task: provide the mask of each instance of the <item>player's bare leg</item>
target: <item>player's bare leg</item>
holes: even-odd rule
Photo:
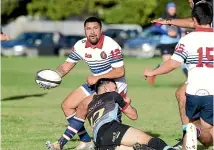
[[[163,150],[165,147],[165,149],[169,149],[172,147],[167,146],[167,144],[162,140],[158,138],[154,138],[151,136],[147,134],[140,130],[136,129],[132,127],[130,127],[126,132],[121,141],[121,145],[129,147],[132,147],[138,143],[139,144],[141,144],[142,148],[143,146],[145,150],[147,149],[147,147],[148,145],[148,150],[149,150],[150,147],[150,149]],[[145,146],[146,144],[147,146]]]
[[[213,140],[214,142],[213,137],[213,126],[207,123],[201,118],[200,119],[200,124],[199,126],[195,125],[200,128],[200,134],[198,138],[198,139],[203,145],[207,147],[209,146],[213,146]]]
[[[178,102],[180,116],[182,124],[183,125],[187,125],[189,123],[189,119],[186,115],[186,109],[185,111],[186,103],[186,97],[185,93],[186,89],[186,84],[184,84],[186,83],[182,84],[176,92],[176,98]]]
[[[81,102],[87,95],[86,95],[81,87],[79,87],[79,88],[69,94],[62,103],[62,109],[69,123],[69,125],[62,137],[56,142],[54,143],[47,142],[46,144],[49,149],[52,150],[56,150],[53,148],[57,148],[57,147],[60,143],[60,147],[62,150],[62,147],[74,136],[72,135],[78,134],[80,138],[80,143],[76,148],[76,150],[89,149],[93,149],[94,145],[90,137],[84,127],[83,125],[83,127],[79,129],[79,126],[81,125],[78,124],[79,118],[74,117],[76,110],[76,109]]]
[[[125,146],[123,145],[117,146],[115,150],[156,150],[154,149],[142,144],[136,144],[132,147]]]
[[[186,129],[187,124],[189,123],[189,119],[186,115],[186,109],[185,111],[186,103],[186,97],[185,93],[186,89],[186,85],[185,83],[183,84],[178,88],[180,89],[177,89],[176,93],[175,93],[179,108],[179,111],[182,124],[183,136],[184,136]],[[183,140],[182,138],[181,141],[178,142],[174,147],[178,149],[181,149],[182,148]]]

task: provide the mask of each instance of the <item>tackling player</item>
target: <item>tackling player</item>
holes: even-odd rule
[[[188,121],[193,123],[198,127],[196,131],[194,124],[188,124],[186,128],[184,129],[187,133],[186,145],[185,149],[193,149],[193,147],[197,147],[197,138],[198,138],[201,143],[206,146],[210,146],[213,145],[213,105],[214,87],[213,89],[214,81],[214,43],[213,41],[214,37],[214,33],[213,28],[209,28],[213,18],[213,13],[210,9],[212,8],[206,3],[198,3],[193,9],[192,14],[193,18],[196,28],[195,32],[190,33],[182,38],[181,39],[176,47],[175,52],[169,61],[168,61],[161,67],[154,70],[149,69],[145,69],[144,74],[146,76],[151,76],[163,74],[167,73],[173,70],[178,67],[183,63],[186,63],[189,71],[188,79],[186,85],[186,114],[188,118]],[[196,134],[198,135],[196,139]]]
[[[118,88],[118,92],[122,95],[126,95],[127,89],[127,85],[125,79],[125,72],[123,59],[120,46],[111,38],[102,34],[102,26],[101,22],[98,18],[94,17],[90,17],[84,21],[84,27],[86,38],[78,41],[74,46],[71,53],[64,63],[59,66],[55,71],[63,78],[76,64],[80,60],[84,60],[88,65],[92,74],[86,78],[86,84],[84,84],[69,94],[62,103],[62,109],[69,123],[69,128],[72,128],[74,132],[78,134],[80,138],[80,145],[76,148],[77,150],[82,149],[93,148],[93,144],[91,141],[91,139],[83,126],[80,130],[75,129],[75,121],[79,121],[74,117],[76,109],[80,102],[86,97],[94,93],[94,84],[101,78],[108,78],[115,79]],[[73,136],[72,134],[67,137],[61,141],[62,139],[60,137],[59,142],[66,144],[69,138],[70,140]]]
[[[137,113],[136,109],[131,106],[131,101],[128,97],[124,98],[119,94],[117,92],[117,87],[115,81],[111,79],[106,79],[104,78],[97,81],[95,89],[97,94],[88,97],[84,99],[78,107],[75,117],[79,120],[76,124],[76,127],[81,128],[87,115],[89,122],[93,129],[93,135],[95,144],[97,150],[142,150],[167,150],[173,149],[168,146],[164,141],[158,138],[154,138],[147,134],[142,131],[121,123],[118,117],[118,112],[122,110],[124,114],[128,117],[133,120],[137,120]],[[61,143],[57,143],[50,145],[50,150],[61,150],[62,148]],[[73,130],[68,128],[63,135],[73,134]],[[66,136],[61,136],[63,138]]]

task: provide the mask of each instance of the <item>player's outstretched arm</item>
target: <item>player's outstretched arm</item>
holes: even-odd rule
[[[193,18],[183,18],[181,19],[156,19],[151,22],[153,23],[157,23],[169,25],[173,25],[178,26],[184,28],[195,28],[195,25],[192,19]]]
[[[64,63],[60,65],[56,68],[56,72],[62,77],[63,77],[74,67],[76,63],[72,62],[69,62],[65,61]]]
[[[144,71],[144,76],[146,77],[150,76],[154,76],[164,74],[166,74],[181,66],[182,64],[182,63],[172,59],[169,60],[164,63],[164,64],[157,68],[155,70],[146,68]]]

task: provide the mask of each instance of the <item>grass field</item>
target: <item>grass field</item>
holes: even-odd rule
[[[65,58],[44,57],[40,58],[2,58],[2,98],[1,102],[2,108],[2,131],[2,150],[45,150],[45,144],[46,140],[55,141],[64,131],[67,126],[67,123],[60,107],[61,103],[67,94],[85,82],[85,78],[90,74],[86,64],[80,63],[64,78],[62,84],[57,89],[45,90],[41,89],[36,85],[34,80],[36,72],[41,69],[48,68],[55,69],[57,65],[64,61]],[[165,140],[168,144],[172,145],[176,143],[175,139],[181,137],[181,125],[179,116],[177,103],[174,94],[179,85],[185,81],[185,77],[179,69],[170,74],[158,77],[155,86],[153,87],[148,86],[146,81],[142,77],[143,68],[156,66],[161,60],[160,58],[139,60],[132,58],[125,58],[126,72],[126,76],[129,87],[128,95],[132,98],[132,104],[138,109],[139,119],[136,121],[131,121],[124,117],[124,122],[128,124],[143,130],[152,135],[160,137]],[[65,149],[69,150],[75,148],[79,141],[77,135],[72,141],[68,143]],[[86,126],[91,134],[91,130],[87,122]],[[203,146],[199,146],[200,150],[206,149]]]

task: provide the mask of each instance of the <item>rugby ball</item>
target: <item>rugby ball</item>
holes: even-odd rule
[[[49,88],[54,88],[60,85],[60,84],[62,80],[62,79],[57,72],[54,71],[49,69],[45,69],[38,71],[36,75],[36,80],[35,78],[36,83],[41,87],[39,88],[51,89]]]

